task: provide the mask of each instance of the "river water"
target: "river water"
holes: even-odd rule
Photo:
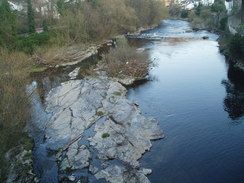
[[[127,95],[129,99],[136,100],[139,104],[142,112],[145,116],[158,118],[166,138],[154,142],[151,151],[146,153],[141,160],[142,167],[150,168],[154,171],[149,177],[152,183],[228,183],[244,183],[244,177],[244,85],[243,81],[244,75],[231,66],[227,64],[225,58],[219,51],[217,40],[218,35],[205,31],[192,32],[188,22],[177,20],[166,20],[156,28],[145,32],[138,36],[133,36],[128,39],[130,43],[148,52],[150,60],[154,63],[148,77],[148,82],[130,89]],[[32,119],[28,126],[31,136],[35,139],[34,158],[34,171],[43,183],[58,183],[58,170],[54,153],[47,150],[44,135],[47,124],[51,116],[46,114],[44,102],[45,96],[51,88],[59,86],[61,82],[69,80],[68,73],[74,69],[68,67],[60,71],[50,73],[44,77],[34,77],[35,81],[30,87],[34,88],[32,106]],[[84,174],[89,176],[89,182],[99,182],[86,172]],[[86,63],[97,60],[91,57]],[[203,40],[203,35],[210,38]]]
[[[224,183],[244,183],[244,177],[244,98],[243,81],[244,77],[227,64],[225,58],[219,51],[217,39],[217,35],[206,31],[192,32],[187,22],[176,20],[166,20],[163,24],[158,27],[133,38],[131,42],[135,42],[148,51],[151,60],[153,60],[156,66],[152,68],[149,74],[149,82],[129,90],[128,95],[129,99],[138,101],[140,107],[143,113],[147,116],[152,116],[158,119],[165,135],[164,139],[154,142],[151,151],[145,154],[141,160],[142,166],[152,168],[153,172],[148,178],[154,183]],[[208,40],[201,39],[202,36],[209,36]]]

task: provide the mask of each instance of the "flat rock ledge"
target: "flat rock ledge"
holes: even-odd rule
[[[53,115],[47,126],[45,132],[46,143],[48,148],[57,152],[57,158],[59,165],[59,171],[64,172],[67,170],[77,170],[85,168],[98,179],[104,179],[108,182],[115,183],[146,183],[150,182],[146,176],[153,172],[149,169],[144,169],[140,167],[139,160],[146,151],[150,150],[152,145],[150,140],[155,140],[163,138],[163,133],[156,119],[142,116],[137,104],[127,99],[125,95],[127,91],[116,79],[109,78],[105,76],[101,76],[96,78],[87,78],[80,80],[71,80],[64,83],[60,86],[51,90],[46,99],[46,111]],[[100,161],[100,165],[93,164],[93,158]],[[87,137],[85,134],[88,130],[92,130]],[[74,178],[73,183],[79,180]]]

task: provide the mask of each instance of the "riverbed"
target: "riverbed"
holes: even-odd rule
[[[244,123],[244,85],[240,75],[233,67],[229,66],[225,58],[219,51],[217,39],[218,35],[205,31],[193,32],[188,22],[177,20],[165,20],[156,28],[128,38],[129,43],[149,53],[149,58],[153,63],[146,82],[129,89],[127,95],[128,99],[137,101],[143,115],[147,117],[155,117],[163,130],[165,138],[153,142],[151,150],[143,155],[140,161],[142,167],[152,169],[152,174],[148,177],[152,183],[159,183],[163,182],[170,183],[240,183],[244,182]],[[33,91],[32,110],[32,119],[28,126],[30,134],[35,139],[34,158],[34,171],[40,179],[40,182],[58,183],[58,167],[55,154],[46,147],[45,131],[49,128],[48,123],[52,117],[45,110],[45,97],[51,89],[60,86],[62,82],[70,80],[68,74],[75,68],[67,67],[43,77],[37,77],[30,87]],[[74,173],[81,180],[85,182],[104,182],[103,180],[99,181],[90,173],[88,168]],[[85,136],[94,135],[91,128]],[[95,58],[91,57],[86,62],[94,61]]]

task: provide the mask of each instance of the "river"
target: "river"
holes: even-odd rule
[[[219,51],[217,39],[217,35],[205,31],[195,32],[190,32],[189,23],[177,20],[169,20],[157,28],[144,33],[137,38],[144,39],[142,46],[148,50],[150,58],[156,63],[156,67],[153,67],[149,75],[150,81],[135,88],[129,90],[128,95],[129,99],[138,101],[140,107],[146,116],[153,116],[158,119],[165,134],[165,138],[159,141],[154,142],[151,152],[145,154],[141,161],[144,167],[148,167],[153,169],[153,174],[148,178],[153,182],[157,183],[161,182],[174,183],[244,183],[244,128],[243,119],[244,109],[243,76],[237,75],[231,66],[227,64],[225,58]],[[203,36],[208,36],[209,40],[197,39],[179,39],[183,37],[201,38]],[[175,39],[169,39],[166,37],[177,38]]]
[[[219,51],[217,39],[218,35],[205,31],[193,32],[188,22],[177,20],[165,20],[157,27],[143,33],[138,36],[132,36],[128,39],[130,43],[147,51],[153,64],[148,76],[148,81],[129,89],[127,96],[130,100],[136,100],[145,116],[157,118],[164,132],[165,138],[154,142],[150,152],[145,153],[141,161],[142,167],[151,168],[153,172],[149,177],[152,183],[221,183],[244,183],[244,177],[244,116],[244,90],[243,75],[227,64],[225,58]],[[50,115],[46,114],[43,100],[50,89],[60,85],[61,82],[69,80],[68,73],[74,68],[65,68],[60,72],[53,73],[43,78],[36,77],[31,88],[38,88],[33,92],[32,111],[32,119],[28,127],[30,134],[35,139],[34,158],[34,170],[42,182],[58,182],[58,168],[53,154],[46,149],[44,134],[47,123],[50,119]],[[92,175],[87,175],[87,169],[85,173],[89,178],[89,182],[97,182]],[[206,35],[209,39],[201,39]]]

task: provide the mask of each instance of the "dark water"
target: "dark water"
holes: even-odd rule
[[[187,22],[176,20],[167,20],[162,26],[144,33],[137,38],[143,48],[147,48],[151,59],[157,66],[152,69],[149,75],[150,81],[133,89],[129,90],[128,95],[129,99],[136,100],[139,104],[142,111],[146,116],[152,116],[158,119],[166,137],[159,141],[154,142],[151,151],[145,154],[141,161],[143,167],[152,168],[154,173],[149,176],[152,183],[244,183],[244,122],[244,76],[227,64],[224,56],[220,54],[217,41],[218,36],[214,34],[204,31],[198,32],[191,32]],[[210,40],[194,39],[180,39],[187,37],[200,38],[207,35]],[[178,39],[168,39],[172,37]],[[152,40],[152,37],[157,38]]]
[[[61,83],[70,80],[68,74],[72,71],[77,67],[80,67],[80,74],[76,77],[79,79],[85,77],[82,75],[89,67],[97,62],[99,58],[99,54],[89,57],[89,58],[74,66],[69,66],[67,67],[50,69],[42,73],[33,73],[32,76],[33,80],[32,84],[28,86],[29,93],[31,93],[31,104],[32,104],[30,121],[28,123],[26,128],[30,135],[34,140],[35,145],[33,151],[34,161],[33,168],[35,173],[39,179],[40,183],[55,183],[59,182],[59,177],[58,166],[56,160],[55,153],[48,150],[44,136],[47,125],[49,121],[52,116],[45,111],[45,98],[51,89],[60,86]],[[85,169],[79,172],[71,172],[70,175],[73,174],[80,178],[85,177],[83,182],[87,182],[88,169]],[[90,174],[90,179],[93,180],[96,178]]]
[[[67,178],[67,176],[74,175],[77,183],[79,179],[83,183],[91,182],[98,183],[103,183],[103,180],[98,180],[92,175],[90,173],[87,168],[71,172],[71,171],[65,174],[58,172],[58,165],[56,159],[55,152],[48,149],[47,144],[45,137],[45,131],[48,127],[48,123],[53,115],[49,114],[45,111],[45,98],[52,88],[60,86],[62,82],[70,81],[69,73],[73,71],[74,69],[79,67],[80,69],[76,79],[81,79],[85,77],[89,68],[97,63],[102,58],[102,54],[106,53],[115,44],[109,44],[105,43],[98,49],[98,53],[92,56],[75,65],[48,69],[46,71],[39,73],[32,73],[32,77],[33,81],[27,88],[27,92],[31,94],[31,114],[30,119],[27,124],[26,129],[29,133],[29,136],[34,139],[33,160],[33,168],[34,172],[39,179],[40,183],[49,183],[66,182],[70,181],[61,181],[62,178]],[[90,163],[99,167],[99,166],[95,158],[96,152],[94,148],[89,148],[94,155]],[[94,126],[93,126],[84,132],[84,137],[88,138],[93,133]],[[83,139],[79,143],[87,144],[88,142]],[[99,124],[102,120],[97,121]]]

